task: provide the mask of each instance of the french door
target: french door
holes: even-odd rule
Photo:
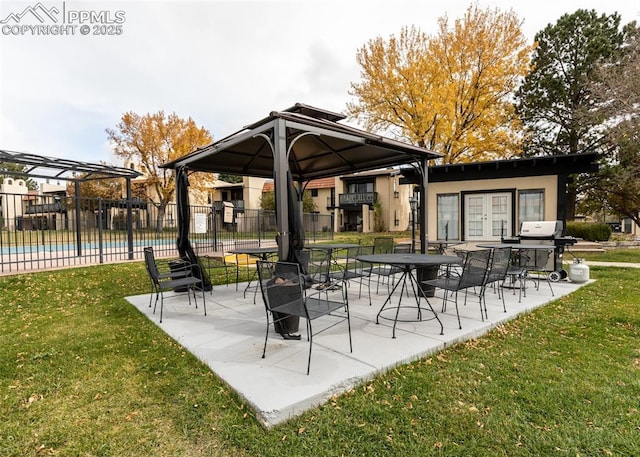
[[[511,236],[512,197],[511,193],[487,193],[483,194],[469,194],[465,195],[465,239],[468,241],[499,241],[501,237]]]

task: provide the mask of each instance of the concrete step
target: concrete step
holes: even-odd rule
[[[604,248],[601,244],[596,242],[586,241],[581,240],[574,245],[567,247],[570,252],[605,252]]]

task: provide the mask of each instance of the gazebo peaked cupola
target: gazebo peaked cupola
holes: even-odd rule
[[[291,182],[298,182],[298,189],[302,189],[305,182],[315,179],[387,167],[412,164],[417,167],[423,179],[421,186],[421,223],[426,227],[426,208],[427,164],[428,160],[439,158],[441,154],[339,123],[346,118],[340,114],[298,103],[283,111],[273,111],[266,117],[245,127],[241,130],[172,162],[166,163],[163,167],[176,169],[177,174],[191,172],[215,172],[274,179],[278,236],[278,251],[280,260],[290,258],[292,228],[291,219],[296,217],[291,211],[300,212],[291,203],[294,197],[290,194]],[[181,180],[177,179],[177,196],[187,191],[179,185]],[[422,243],[426,247],[426,234],[422,231]],[[188,221],[178,220],[179,224],[188,224]]]

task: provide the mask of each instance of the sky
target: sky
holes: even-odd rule
[[[398,35],[402,27],[414,25],[427,34],[436,33],[438,17],[448,16],[450,22],[463,16],[471,1],[368,0],[104,1],[0,1],[0,149],[82,161],[123,165],[112,152],[104,129],[115,128],[123,113],[130,111],[141,114],[163,111],[192,119],[218,139],[298,102],[341,113],[352,98],[348,93],[351,84],[361,80],[355,53],[370,40]],[[593,9],[602,14],[620,13],[623,25],[634,20],[640,22],[640,4],[628,0],[478,1],[479,7],[514,11],[523,22],[522,31],[531,42],[538,31],[578,9]]]

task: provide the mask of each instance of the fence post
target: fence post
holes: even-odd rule
[[[133,232],[132,225],[133,227],[132,214],[132,201],[131,182],[130,178],[126,178],[126,191],[127,213],[127,230],[128,252],[128,259],[132,261],[134,257],[133,246]]]
[[[216,210],[215,206],[212,206],[211,215],[212,213],[212,227],[213,233],[214,251],[217,251],[218,242],[217,239],[217,231]],[[223,247],[223,251],[224,253],[224,249]]]
[[[104,263],[103,258],[103,211],[102,198],[98,198],[98,238],[99,260],[100,264]]]
[[[80,196],[80,181],[74,181],[75,195],[75,207],[76,229],[77,257],[82,257],[82,233],[80,224],[81,224]]]
[[[258,216],[257,221],[257,231],[258,241],[258,245],[261,246],[262,237],[261,234],[261,219],[262,215],[261,213],[261,209],[258,209],[257,216]]]

